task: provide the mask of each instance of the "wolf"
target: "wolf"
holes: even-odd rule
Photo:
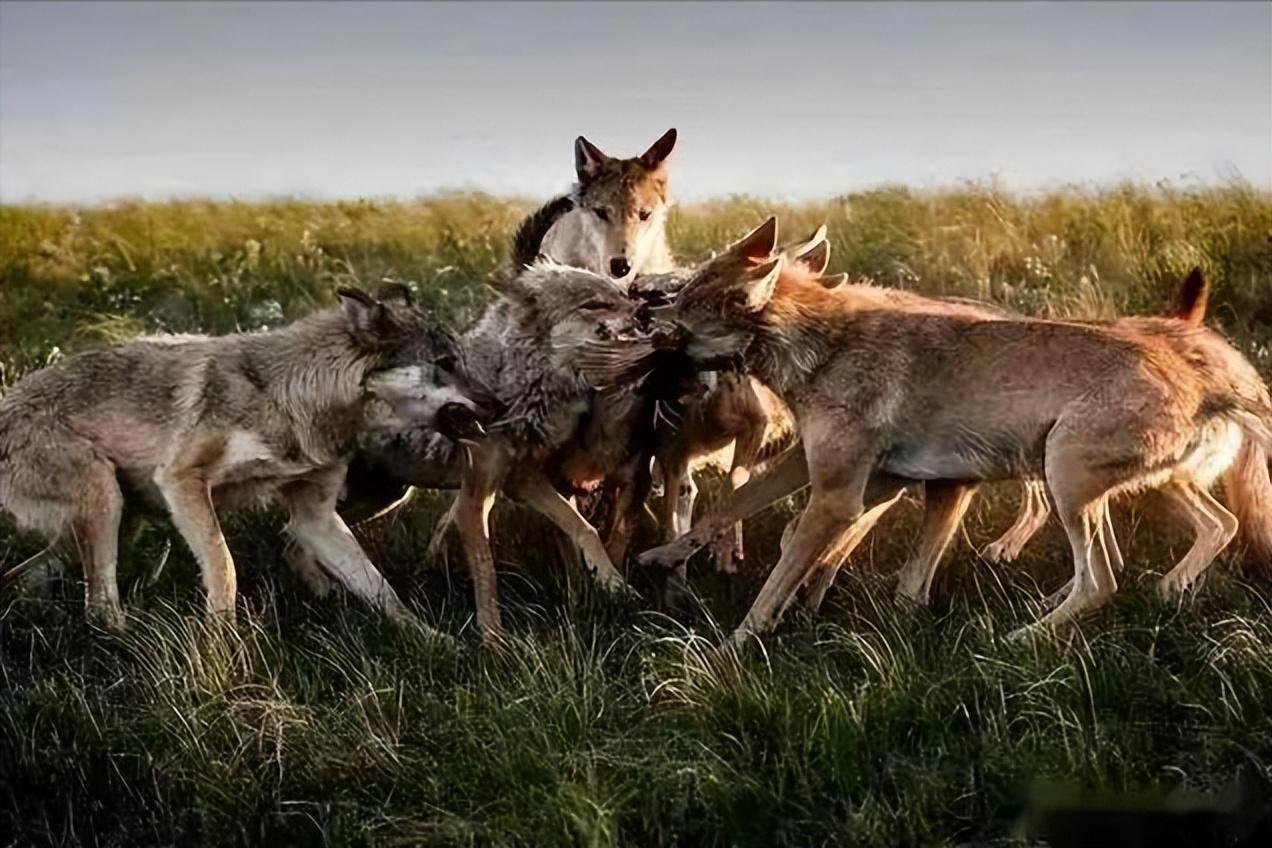
[[[1258,387],[1258,376],[1223,339],[1211,330],[1197,333],[1180,332],[1182,325],[1196,327],[1203,321],[1208,290],[1199,269],[1194,269],[1182,283],[1174,313],[1165,317],[1129,317],[1110,322],[1091,322],[1122,332],[1156,337],[1186,355],[1209,357],[1215,369],[1227,368],[1235,374],[1244,370],[1242,378]],[[950,486],[935,482],[926,485],[923,533],[916,553],[901,571],[898,594],[921,604],[927,604],[933,575],[971,500],[974,489],[966,485]],[[900,290],[879,288],[868,282],[850,283],[844,274],[819,279],[831,291],[851,292],[858,300],[886,308],[906,308],[919,311],[961,315],[988,320],[1011,320],[1023,317],[999,306],[956,297],[931,298]],[[831,546],[823,561],[806,576],[804,583],[810,590],[805,600],[811,609],[817,609],[841,565],[882,515],[900,499],[899,495],[872,508]],[[1050,511],[1042,481],[1026,479],[1020,514],[1010,529],[987,548],[987,559],[1004,562],[1015,556],[1032,535],[1045,523]],[[697,539],[720,538],[732,542],[724,530],[725,515],[740,519],[763,504],[756,502],[739,511],[726,504],[719,519],[704,521],[694,532]],[[754,249],[758,256],[768,255],[776,241],[776,231],[760,229],[733,250]],[[800,478],[796,488],[808,482],[799,460],[789,464]],[[679,548],[686,556],[695,545],[688,538]],[[792,521],[783,537],[784,547],[797,521]],[[674,576],[684,582],[682,558]],[[1114,570],[1121,571],[1121,560],[1114,550]],[[792,489],[768,494],[773,499],[791,493]],[[811,238],[810,245],[825,235],[824,228]],[[816,273],[817,264],[804,266]],[[1235,500],[1234,509],[1244,505]],[[810,251],[807,244],[800,251]]]
[[[562,264],[591,270],[609,276],[619,285],[626,285],[639,273],[667,273],[676,267],[666,241],[666,220],[673,203],[669,193],[666,164],[676,144],[677,130],[672,127],[639,156],[625,159],[608,156],[582,135],[575,140],[574,155],[577,180],[566,197],[570,207],[545,234],[539,252]]]
[[[219,525],[218,512],[266,500],[280,501],[290,512],[289,533],[349,590],[397,621],[414,617],[361,549],[334,508],[368,398],[368,383],[406,356],[417,362],[431,345],[446,347],[445,338],[420,310],[348,288],[338,291],[340,304],[273,331],[222,336],[149,336],[115,347],[86,352],[24,377],[0,402],[0,507],[50,539],[73,541],[84,571],[87,616],[114,630],[126,625],[116,580],[119,524],[126,503],[165,509],[200,563],[210,616],[234,617],[236,570]],[[401,414],[432,418],[440,407],[399,395],[391,382],[376,389]]]
[[[1192,333],[1185,328],[1202,326],[1209,289],[1199,268],[1195,268],[1182,282],[1173,312],[1165,316],[1131,316],[1109,321],[1078,322],[1107,328],[1115,332],[1152,337],[1174,348],[1181,355],[1208,358],[1215,369],[1227,368],[1235,375],[1258,386],[1258,377],[1232,349],[1222,337],[1211,331]],[[972,499],[974,487],[967,485],[948,486],[933,483],[925,486],[925,517],[918,550],[902,570],[897,594],[922,605],[928,604],[931,584],[942,558]],[[832,289],[886,305],[927,312],[962,315],[990,320],[1014,320],[1024,317],[999,306],[962,298],[948,297],[929,298],[902,291],[883,289],[840,281],[828,285]],[[1035,533],[1043,527],[1051,511],[1043,481],[1027,479],[1022,484],[1023,494],[1019,516],[1003,536],[986,547],[983,554],[990,562],[1008,562],[1015,558]],[[809,590],[806,600],[809,608],[816,611],[833,582],[837,570],[893,501],[872,511],[831,547],[825,560],[808,577]],[[1121,571],[1121,557],[1115,549],[1111,555],[1114,571]]]
[[[1237,519],[1206,491],[1210,478],[1226,469],[1252,523],[1243,529],[1264,548],[1272,551],[1272,488],[1266,462],[1272,438],[1272,406],[1265,386],[1149,338],[1136,338],[1101,327],[1035,319],[998,321],[877,306],[868,300],[829,292],[806,272],[772,273],[783,261],[755,255],[751,273],[700,279],[685,286],[665,319],[687,354],[704,369],[741,359],[747,369],[789,403],[798,423],[812,496],[781,559],[735,634],[737,641],[771,630],[785,602],[829,544],[869,508],[886,501],[912,482],[973,481],[1042,476],[1049,488],[1073,549],[1074,577],[1065,599],[1027,631],[1064,624],[1104,603],[1117,588],[1109,553],[1116,547],[1106,509],[1110,497],[1153,489],[1168,497],[1198,530],[1197,543],[1162,581],[1163,591],[1180,591],[1190,585],[1236,533]],[[664,549],[641,558],[653,564],[675,559]]]
[[[606,438],[602,450],[588,440],[591,424],[602,417],[596,410],[620,411],[606,427],[641,417],[622,410],[649,406],[633,385],[599,386],[576,360],[581,347],[599,338],[629,345],[646,335],[645,302],[628,296],[607,277],[544,259],[491,276],[490,283],[501,296],[500,308],[458,339],[459,369],[466,384],[480,388],[473,409],[483,409],[483,434],[460,449],[423,427],[369,427],[359,444],[362,462],[372,476],[424,488],[459,489],[453,512],[474,584],[478,623],[485,637],[495,639],[502,630],[488,529],[489,513],[500,491],[521,500],[563,530],[581,552],[588,571],[603,588],[618,592],[630,591],[595,528],[577,510],[568,495],[592,487],[633,453],[621,438]]]
[[[588,270],[610,279],[623,292],[639,274],[651,279],[672,274],[676,266],[667,245],[666,224],[673,202],[668,186],[667,164],[677,142],[677,129],[671,128],[638,157],[622,158],[609,156],[582,135],[574,144],[576,181],[567,194],[553,198],[522,221],[513,239],[509,258],[497,275],[513,275],[542,257],[560,264]],[[600,405],[589,417],[589,432],[580,434],[580,439],[605,455],[595,466],[609,469],[600,488],[607,551],[621,563],[636,519],[651,485],[647,455],[652,449],[641,402],[630,394],[615,396],[601,394],[596,399]],[[507,303],[501,300],[492,305],[474,327],[474,336],[497,338],[507,330]],[[429,550],[438,551],[455,515],[452,507],[435,528]],[[379,514],[387,505],[383,497],[367,499],[358,511],[360,519]]]

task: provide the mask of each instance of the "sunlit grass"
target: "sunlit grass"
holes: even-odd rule
[[[560,566],[550,531],[521,508],[501,507],[494,519],[509,640],[498,652],[478,648],[463,567],[419,559],[443,500],[435,497],[363,534],[369,551],[429,623],[460,637],[459,649],[390,625],[344,598],[311,600],[281,565],[280,516],[249,513],[227,522],[243,590],[239,624],[227,632],[202,623],[197,568],[179,542],[157,582],[149,577],[171,532],[161,521],[147,526],[125,552],[121,575],[131,628],[120,638],[87,627],[74,574],[42,593],[0,595],[0,844],[97,844],[654,845],[954,845],[1012,838],[1040,780],[1103,793],[1227,792],[1239,775],[1272,768],[1272,622],[1266,570],[1221,561],[1194,599],[1171,605],[1154,599],[1151,580],[1187,549],[1180,533],[1128,508],[1117,513],[1129,569],[1118,597],[1068,642],[1005,644],[1003,634],[1038,615],[1044,595],[1061,584],[1070,561],[1061,532],[1049,527],[1013,567],[991,567],[974,553],[1009,524],[1015,497],[1009,486],[979,501],[925,611],[894,603],[890,577],[911,550],[918,510],[901,506],[880,523],[815,619],[797,611],[761,649],[740,654],[722,644],[755,587],[735,592],[701,563],[692,575],[705,603],[699,619],[676,622],[641,604],[608,603]],[[224,332],[277,325],[330,300],[336,285],[389,278],[412,283],[424,303],[462,325],[490,300],[481,284],[530,202],[462,195],[411,202],[130,204],[90,209],[0,207],[0,388],[65,353],[158,330]],[[830,223],[833,267],[913,290],[993,299],[1031,314],[1091,317],[1165,310],[1183,273],[1200,264],[1214,285],[1210,316],[1267,374],[1272,373],[1272,198],[1243,185],[1209,189],[1125,187],[1017,198],[983,185],[932,194],[890,189],[786,209],[749,197],[677,209],[670,226],[678,255],[703,257],[777,210],[787,237]],[[798,502],[782,504],[747,528],[751,562],[772,563],[782,526]],[[0,519],[0,565],[12,565],[41,546]]]

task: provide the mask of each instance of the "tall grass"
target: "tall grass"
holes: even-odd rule
[[[197,568],[179,543],[157,582],[151,573],[172,531],[148,524],[126,549],[121,573],[131,628],[118,638],[88,628],[73,575],[38,592],[0,594],[0,844],[746,845],[938,845],[1006,843],[1046,834],[1044,809],[1077,792],[1133,815],[1213,802],[1254,813],[1224,821],[1234,839],[1253,839],[1272,761],[1272,615],[1266,571],[1223,561],[1194,598],[1172,605],[1154,599],[1151,580],[1186,550],[1188,539],[1128,506],[1117,513],[1129,569],[1121,594],[1069,642],[1007,645],[1000,635],[1033,617],[1069,566],[1063,534],[1049,527],[1014,567],[991,567],[974,554],[1009,522],[1014,496],[982,498],[937,585],[935,609],[919,611],[892,602],[890,580],[917,530],[917,509],[896,509],[871,537],[817,619],[798,614],[758,651],[737,655],[717,635],[735,623],[753,592],[697,568],[703,613],[688,622],[593,596],[584,578],[565,569],[539,520],[512,506],[496,514],[496,539],[510,640],[501,651],[478,649],[463,570],[419,559],[440,498],[365,533],[366,547],[429,622],[461,637],[458,649],[384,623],[352,601],[309,598],[281,566],[280,517],[269,512],[238,516],[226,524],[241,575],[242,615],[234,630],[210,630],[200,619]],[[222,332],[276,325],[329,301],[338,283],[407,280],[428,306],[463,324],[489,299],[481,284],[529,202],[463,195],[414,202],[133,204],[87,209],[0,207],[0,387],[66,353],[156,330]],[[788,237],[830,223],[834,269],[921,291],[995,299],[1032,314],[1088,317],[1164,310],[1186,270],[1201,264],[1214,285],[1211,317],[1265,372],[1272,373],[1272,197],[1241,185],[1212,189],[1123,187],[1019,199],[982,185],[933,194],[895,188],[785,209],[751,197],[679,209],[670,224],[677,253],[701,257],[777,210]],[[798,503],[784,503],[747,528],[753,562],[772,563],[781,526]],[[0,519],[0,565],[11,565],[41,546]],[[1155,845],[1188,844],[1190,819],[1175,817]],[[1140,835],[1157,820],[1137,817]]]

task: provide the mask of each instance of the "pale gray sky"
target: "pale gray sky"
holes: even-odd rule
[[[1272,3],[1248,3],[544,3],[210,3],[4,2],[0,4],[0,201],[88,201],[119,196],[410,196],[452,187],[544,196],[572,181],[572,138],[582,132],[608,152],[633,155],[672,125],[680,130],[674,185],[682,200],[739,193],[806,199],[892,181],[931,187],[996,176],[1008,187],[1026,189],[1073,181],[1104,183],[1124,179],[1218,182],[1239,176],[1263,188],[1272,188]]]

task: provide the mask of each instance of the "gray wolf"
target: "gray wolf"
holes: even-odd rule
[[[421,312],[403,303],[378,300],[356,289],[341,289],[340,304],[273,331],[222,336],[150,336],[116,347],[86,352],[24,377],[0,402],[0,505],[26,527],[74,544],[85,574],[87,615],[111,628],[125,626],[116,580],[119,523],[126,503],[164,508],[201,565],[209,614],[233,617],[236,593],[235,567],[219,526],[218,512],[266,500],[280,501],[290,513],[289,532],[333,575],[351,591],[397,620],[412,617],[398,596],[363,552],[334,509],[368,398],[367,382],[407,358],[417,362],[440,337]],[[433,415],[410,398],[398,397],[391,382],[378,390],[403,413],[415,416]]]

